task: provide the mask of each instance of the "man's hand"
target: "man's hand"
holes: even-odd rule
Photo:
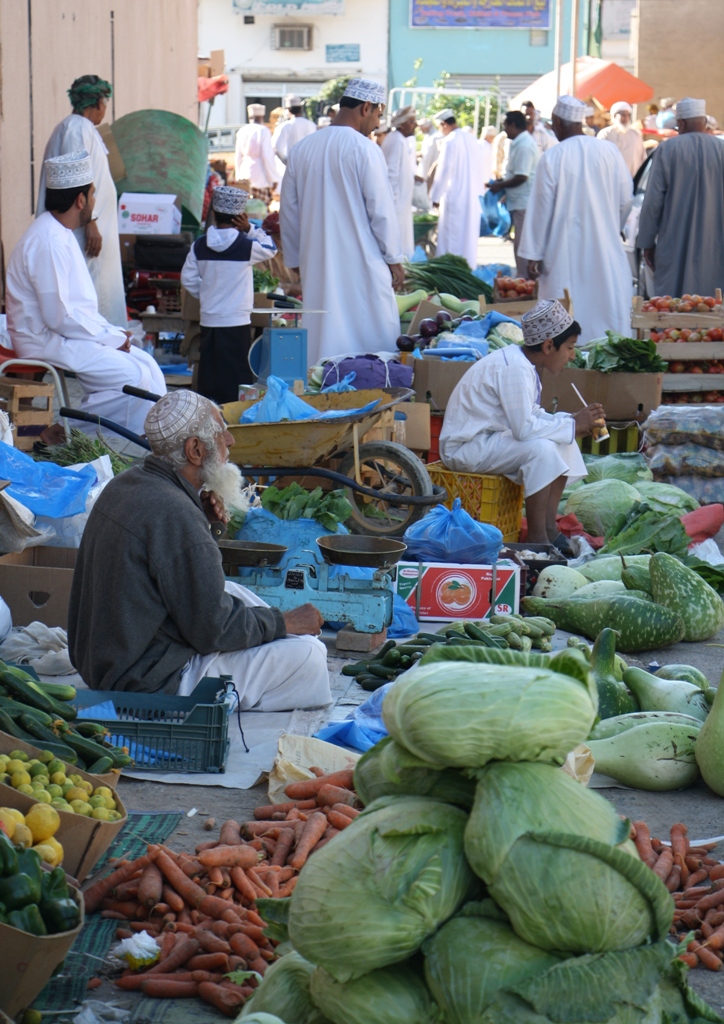
[[[576,426],[576,436],[588,436],[591,432],[593,427],[605,427],[605,411],[602,405],[596,403],[587,406],[573,415]]]
[[[316,636],[320,634],[323,623],[323,617],[316,607],[309,602],[292,611],[283,613],[287,634],[296,635],[309,635]]]
[[[496,180],[489,184],[488,188],[490,192],[497,193],[504,190],[504,183],[502,179]]]
[[[528,276],[529,280],[535,281],[540,277],[541,271],[541,261],[528,260]]]
[[[131,349],[131,344],[130,337],[127,337],[124,343],[118,347],[118,351],[129,353]]]
[[[102,246],[102,238],[95,220],[91,220],[85,225],[86,237],[86,254],[91,257],[96,257],[100,254]]]
[[[656,246],[648,249],[645,249],[643,254],[646,263],[653,273],[655,270],[655,260]]]
[[[398,290],[404,286],[405,272],[402,264],[391,264],[389,267],[392,278],[393,289]]]
[[[248,216],[244,211],[234,217],[232,220],[232,226],[241,232],[245,233],[249,231],[251,226]]]
[[[229,514],[225,508],[223,500],[214,492],[203,491],[200,496],[201,502],[208,521],[211,523],[220,522],[226,525],[230,518]]]

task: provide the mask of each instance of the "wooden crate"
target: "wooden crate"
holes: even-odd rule
[[[0,376],[0,401],[3,411],[7,412],[15,433],[14,444],[20,451],[31,451],[41,432],[53,422],[53,413],[54,384],[50,383],[23,382]],[[37,398],[44,398],[44,406],[34,406],[32,401]]]
[[[663,392],[693,392],[720,391],[724,390],[724,374],[696,374],[686,373],[680,374],[666,373],[663,379]]]
[[[657,353],[664,361],[719,361],[724,360],[724,342],[658,342],[657,347]]]
[[[632,309],[631,326],[638,332],[637,337],[648,337],[651,330],[662,331],[669,328],[699,330],[699,329],[724,328],[724,307],[715,312],[706,313],[700,312],[683,313],[663,312],[643,312],[644,299],[640,296],[635,296],[632,302]],[[714,295],[718,302],[722,304],[722,289],[717,288]]]

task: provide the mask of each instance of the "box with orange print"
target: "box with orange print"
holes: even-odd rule
[[[493,614],[517,613],[519,609],[519,566],[508,560],[502,560],[493,565],[410,562],[400,562],[397,566],[396,591],[411,608],[419,620],[447,620],[451,619],[482,620]]]

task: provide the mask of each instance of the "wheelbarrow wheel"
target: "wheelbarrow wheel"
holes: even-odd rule
[[[376,441],[359,444],[359,459],[362,484],[379,492],[379,498],[373,498],[348,487],[346,495],[352,506],[352,514],[345,524],[354,533],[381,536],[401,536],[411,524],[420,519],[428,510],[427,506],[391,504],[384,495],[432,496],[433,486],[424,464],[404,446],[393,442]],[[337,470],[355,480],[355,467],[354,452],[350,451],[344,455]]]

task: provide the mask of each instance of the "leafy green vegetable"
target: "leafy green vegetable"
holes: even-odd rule
[[[636,487],[645,502],[653,509],[658,512],[671,513],[681,516],[700,507],[699,502],[693,497],[680,488],[675,486],[650,480],[636,481]]]
[[[716,565],[712,565],[699,559],[695,556],[691,555],[687,555],[683,560],[685,565],[689,567],[714,589],[721,595],[724,594],[724,564]]]
[[[487,302],[492,301],[492,288],[481,279],[472,274],[465,258],[448,253],[441,256],[435,257],[425,262],[405,264],[405,285],[414,289],[423,288],[429,292],[441,292],[453,294],[460,299],[477,299],[481,295],[485,295]]]
[[[262,507],[282,520],[295,520],[301,518],[309,518],[314,519],[331,532],[336,532],[339,524],[344,522],[352,514],[352,508],[342,489],[335,490],[324,493],[320,486],[310,492],[294,482],[281,490],[273,485],[265,488],[261,499]]]
[[[574,490],[570,495],[565,507],[565,514],[574,513],[582,524],[585,530],[595,536],[605,535],[617,521],[621,515],[627,513],[640,499],[640,494],[634,486],[622,480],[614,478],[600,480]]]
[[[262,976],[256,971],[235,970],[225,974],[224,977],[229,978],[233,983],[241,986],[242,985],[251,978],[255,979],[259,984],[262,980]]]
[[[279,279],[274,277],[268,270],[253,266],[253,285],[255,293],[266,293],[274,291],[279,283]]]
[[[385,737],[362,756],[355,766],[354,777],[356,791],[364,803],[368,804],[379,797],[389,795],[414,795],[425,796],[468,808],[472,806],[476,785],[456,769],[446,769],[419,759],[389,737]]]
[[[588,471],[586,479],[587,485],[604,479],[618,479],[633,485],[638,489],[639,481],[649,481],[653,479],[653,475],[642,455],[636,451],[631,453],[617,453],[606,456],[595,456],[586,454],[582,455]]]
[[[649,552],[664,552],[677,556],[686,556],[690,540],[678,515],[666,514],[654,510],[644,502],[638,502],[626,513],[619,516],[610,526],[605,535],[606,542],[598,554],[617,553],[623,555],[630,555]]]
[[[33,458],[37,461],[49,461],[64,467],[91,462],[105,455],[109,456],[114,476],[133,465],[136,460],[132,458],[122,456],[110,448],[102,434],[98,431],[96,439],[92,439],[89,435],[78,429],[71,427],[71,437],[69,441],[63,444],[47,446],[43,445],[31,453]]]
[[[344,982],[338,982],[326,971],[319,966],[311,976],[310,992],[315,1004],[336,1024],[404,1024],[437,1024],[441,1019],[439,1011],[419,974],[409,965],[401,964],[373,971],[359,978]]]
[[[251,999],[244,1006],[239,1019],[243,1020],[259,1012],[273,1014],[285,1021],[292,1021],[296,1024],[326,1024],[325,1019],[320,1011],[314,1006],[309,993],[310,979],[316,968],[297,953],[293,951],[288,953],[269,967]]]
[[[656,343],[648,339],[635,339],[624,337],[610,330],[606,332],[607,340],[598,341],[589,348],[588,368],[606,373],[614,372],[653,373],[665,372],[669,366],[658,354]]]
[[[346,981],[408,958],[469,895],[475,881],[463,853],[463,835],[467,818],[465,811],[440,802],[420,797],[383,797],[373,802],[331,843],[319,850],[307,861],[291,899],[289,934],[293,944],[302,956],[322,967],[338,981]]]

